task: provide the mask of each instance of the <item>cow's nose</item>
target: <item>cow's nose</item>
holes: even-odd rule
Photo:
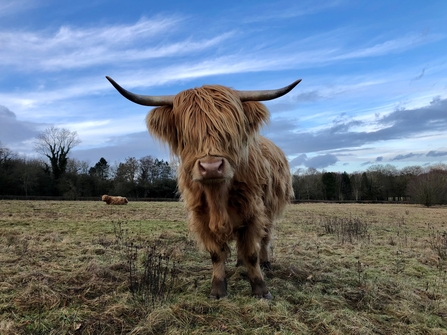
[[[200,160],[198,165],[200,174],[204,178],[221,178],[223,174],[224,166],[224,160],[220,158],[221,159],[214,159],[211,161],[205,160],[201,161]]]

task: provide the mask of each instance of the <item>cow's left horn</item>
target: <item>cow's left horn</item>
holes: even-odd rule
[[[135,103],[146,106],[156,106],[173,105],[174,95],[159,96],[155,96],[143,95],[135,94],[124,89],[111,78],[107,76],[106,77],[109,81],[118,91],[122,95],[129,100]]]
[[[238,91],[239,97],[241,101],[263,101],[275,99],[281,97],[289,92],[297,85],[302,81],[300,79],[287,86],[279,89],[273,90],[266,90],[244,91]]]

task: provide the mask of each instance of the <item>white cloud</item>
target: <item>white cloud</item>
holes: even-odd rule
[[[366,47],[356,50],[348,52],[344,52],[338,56],[335,57],[334,60],[340,60],[357,58],[372,57],[382,56],[391,53],[403,52],[404,51],[411,48],[415,48],[423,45],[429,43],[445,38],[445,36],[439,35],[430,35],[428,36],[424,34],[410,34],[403,37],[387,40],[383,42],[370,47]]]
[[[61,26],[57,32],[40,31],[36,32],[26,31],[0,31],[0,38],[3,46],[0,50],[1,66],[17,66],[18,71],[31,70],[56,71],[63,69],[80,68],[95,65],[102,65],[111,61],[143,59],[150,57],[161,57],[170,55],[182,49],[186,50],[190,47],[196,49],[210,46],[217,42],[228,34],[200,43],[175,43],[167,48],[157,44],[163,39],[159,37],[172,32],[182,19],[178,17],[156,18],[150,19],[143,18],[134,24],[110,26],[102,26],[90,28],[73,28],[69,26]],[[155,45],[151,48],[131,49],[136,45]]]

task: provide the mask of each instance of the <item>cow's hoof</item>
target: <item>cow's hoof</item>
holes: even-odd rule
[[[260,299],[273,300],[273,297],[271,293],[269,292],[265,293],[267,294],[259,295],[253,295],[258,299]]]
[[[273,297],[271,293],[269,292],[266,293],[268,294],[263,295],[263,298],[269,300],[273,300]]]
[[[227,282],[226,278],[222,279],[219,279],[213,278],[212,283],[212,287],[211,292],[209,296],[210,299],[214,299],[217,300],[223,298],[227,296]]]
[[[221,296],[217,294],[218,295],[210,294],[209,297],[209,299],[214,300],[218,300],[226,298],[228,298],[228,295]]]

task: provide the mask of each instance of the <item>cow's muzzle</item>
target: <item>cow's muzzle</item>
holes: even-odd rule
[[[206,156],[206,157],[199,159],[195,162],[193,174],[193,180],[206,183],[220,182],[232,178],[233,174],[232,169],[227,159],[222,157],[210,156]]]

